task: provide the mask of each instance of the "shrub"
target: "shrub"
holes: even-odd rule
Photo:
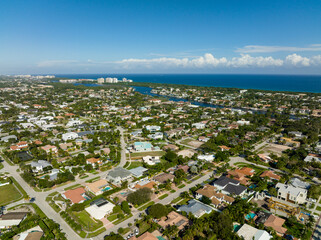
[[[135,192],[129,194],[127,198],[127,201],[135,205],[140,205],[149,201],[150,201],[152,193],[152,189],[151,191],[149,188],[144,188],[140,189]]]
[[[158,204],[152,205],[148,210],[148,214],[154,218],[157,218],[158,219],[162,217],[167,215],[168,214],[168,210],[167,207],[159,203]]]

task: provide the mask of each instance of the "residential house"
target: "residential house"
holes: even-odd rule
[[[85,201],[86,200],[85,195],[86,192],[84,188],[82,187],[78,187],[80,188],[72,189],[68,190],[63,193],[62,192],[62,197],[63,197],[70,200],[72,204],[79,203],[81,203]]]
[[[168,181],[169,179],[169,181],[173,181],[175,177],[173,174],[167,173],[162,173],[154,177],[154,180],[162,184]]]
[[[285,145],[289,146],[300,147],[300,142],[292,140],[292,138],[281,137],[281,141],[284,141],[285,143]]]
[[[296,177],[295,177],[291,179],[290,178],[289,184],[293,186],[294,187],[296,187],[308,190],[311,186],[312,185],[308,183],[303,181]]]
[[[60,143],[59,146],[61,149],[65,151],[73,147],[73,143],[69,142],[70,143]]]
[[[163,133],[161,132],[154,132],[156,133],[147,135],[147,137],[154,140],[158,140],[163,139]]]
[[[198,122],[200,123],[196,123],[192,124],[192,128],[193,127],[197,129],[204,129],[206,126],[206,124],[202,122]]]
[[[204,196],[209,198],[212,202],[212,203],[215,207],[219,207],[221,204],[225,203],[230,204],[234,202],[234,198],[231,197],[218,191],[217,188],[211,185],[208,184],[203,187],[203,188],[196,191],[196,198],[199,199],[203,197]]]
[[[172,211],[166,216],[161,218],[158,224],[164,229],[168,226],[172,226],[174,225],[178,227],[178,230],[182,230],[186,226],[189,224],[189,220],[185,217],[178,213],[174,211]]]
[[[240,169],[235,169],[237,170],[232,170],[228,171],[228,173],[227,177],[230,178],[234,179],[238,181],[242,184],[245,185],[249,185],[250,183],[250,179],[246,177],[246,175],[240,171],[237,171]]]
[[[189,149],[185,149],[180,151],[176,154],[179,156],[181,156],[185,158],[186,157],[191,158],[196,152],[196,151]]]
[[[9,229],[14,226],[18,226],[26,217],[28,213],[29,212],[9,212],[0,216],[0,229]]]
[[[94,168],[96,165],[97,163],[99,167],[100,166],[104,163],[103,162],[100,158],[90,158],[86,160],[86,164],[91,164]]]
[[[152,126],[148,125],[144,127],[145,129],[152,133],[158,132],[162,129],[160,128],[162,127],[154,125]]]
[[[28,142],[24,141],[22,141],[14,145],[10,146],[10,150],[20,150],[26,148],[28,148],[29,144],[28,146]]]
[[[285,220],[272,214],[271,214],[267,220],[265,221],[264,226],[266,227],[270,227],[276,231],[276,233],[282,236],[286,233],[287,229],[281,226],[284,224]]]
[[[134,177],[139,178],[143,176],[148,170],[149,169],[140,166],[129,170]]]
[[[268,232],[264,230],[260,230],[251,226],[247,224],[243,224],[241,228],[237,231],[237,235],[245,240],[269,240],[273,237]]]
[[[199,155],[198,154],[197,159],[203,161],[211,162],[215,159],[215,155],[205,154],[207,155]]]
[[[47,154],[51,153],[53,154],[57,154],[58,152],[58,148],[56,146],[50,145],[46,145],[41,147],[39,147],[47,153]]]
[[[231,148],[224,145],[222,145],[218,147],[221,149],[219,150],[224,151],[229,151]]]
[[[299,187],[296,187],[289,185],[281,183],[277,183],[276,187],[278,191],[277,198],[282,200],[297,204],[302,204],[306,203],[307,195],[307,190]]]
[[[40,160],[36,161],[32,161],[30,164],[31,167],[33,172],[38,172],[36,173],[44,171],[45,168],[52,167],[52,166],[48,161],[44,160]]]
[[[149,165],[154,165],[161,162],[159,156],[144,156],[142,159],[144,163],[148,164]]]
[[[221,176],[220,178],[215,181],[214,181],[213,185],[219,190],[223,193],[226,194],[230,195],[243,196],[245,193],[247,189],[245,186],[240,185],[240,181],[238,181],[234,179],[229,178],[225,176]]]
[[[240,120],[236,122],[237,124],[241,126],[245,125],[249,125],[250,123],[250,121],[242,120]]]
[[[173,144],[169,144],[165,146],[164,145],[163,150],[167,151],[168,150],[176,151],[179,150],[179,147]]]
[[[15,135],[10,135],[2,137],[0,141],[3,142],[9,142],[10,140],[17,141],[17,136]]]
[[[258,154],[258,156],[260,159],[262,161],[266,163],[268,163],[273,160],[268,156],[264,154]]]
[[[181,170],[180,169],[184,171],[186,174],[188,172],[189,168],[189,166],[187,165],[178,165],[177,168],[177,170]]]
[[[306,162],[310,162],[314,161],[317,162],[321,162],[321,155],[315,154],[309,154],[305,157],[304,161]]]
[[[162,238],[158,238],[151,233],[147,231],[148,232],[146,232],[140,236],[138,237],[134,236],[128,239],[131,240],[159,240]]]
[[[148,179],[145,179],[138,181],[132,184],[131,184],[130,188],[134,190],[140,189],[143,188],[148,188],[152,190],[156,184],[154,181],[146,180]]]
[[[270,179],[271,180],[275,180],[279,181],[281,178],[282,177],[276,174],[272,171],[268,170],[264,171],[260,176],[261,178],[265,178],[266,177]]]
[[[104,217],[112,212],[115,205],[108,201],[103,198],[100,198],[90,203],[90,206],[84,209],[92,216],[92,217],[98,220],[100,220],[104,218]]]
[[[197,218],[201,217],[202,215],[211,213],[214,209],[208,205],[194,199],[191,199],[188,203],[187,205],[183,205],[178,208],[178,211],[182,212],[186,212],[187,214],[191,213],[192,214]]]
[[[105,191],[111,189],[107,181],[108,180],[102,179],[99,180],[91,183],[86,183],[86,190],[96,195],[96,196],[101,194]]]
[[[132,174],[129,170],[119,167],[117,167],[112,170],[108,172],[107,177],[106,177],[108,181],[112,182],[113,184],[118,185],[125,181],[127,181],[131,179],[132,178]]]
[[[147,142],[135,142],[133,147],[135,151],[140,152],[148,151],[152,151],[153,149],[153,147],[151,143]]]
[[[70,132],[62,134],[62,139],[65,141],[72,140],[76,140],[74,139],[78,138],[78,134],[74,132]]]
[[[43,235],[44,234],[42,229],[38,226],[34,227],[18,234],[13,237],[12,239],[15,240],[41,240],[41,239]]]

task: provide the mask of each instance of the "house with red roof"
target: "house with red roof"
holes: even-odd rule
[[[85,196],[85,189],[82,187],[78,187],[80,188],[72,189],[68,190],[61,195],[66,199],[67,199],[71,200],[72,204],[79,203],[81,203],[85,201],[87,199],[83,196]]]

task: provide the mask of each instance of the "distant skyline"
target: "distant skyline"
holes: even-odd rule
[[[235,0],[218,1],[208,0],[193,1],[169,0],[137,0],[129,1],[119,0],[115,1],[109,0],[54,0],[9,0],[0,2],[0,74],[65,74],[98,73],[209,73],[274,74],[308,74],[321,75],[321,5],[320,0],[263,1]]]

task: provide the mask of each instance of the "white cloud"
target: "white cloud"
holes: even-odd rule
[[[311,57],[311,63],[314,65],[320,65],[321,67],[321,55],[319,55]]]
[[[106,69],[125,69],[132,70],[151,69],[155,70],[178,69],[199,69],[234,68],[273,68],[290,67],[294,68],[301,67],[310,67],[321,66],[321,55],[318,55],[310,57],[304,57],[295,53],[284,57],[283,59],[277,58],[270,56],[260,56],[254,57],[248,54],[242,54],[238,57],[234,57],[229,59],[224,57],[218,58],[207,52],[204,56],[175,58],[173,57],[162,57],[146,59],[133,58],[125,59],[118,61],[100,61],[88,60],[84,61],[68,60],[58,60],[44,61],[37,64],[38,67],[43,68],[52,68],[59,67],[68,69],[73,67],[77,68]]]
[[[304,67],[310,66],[310,59],[306,57],[303,57],[295,53],[291,55],[288,55],[285,60],[286,63],[290,65],[297,66],[306,66]]]
[[[321,51],[321,44],[313,44],[306,47],[302,47],[284,46],[274,46],[254,45],[250,45],[244,46],[243,48],[239,48],[235,51],[237,52],[244,53],[260,53],[279,52],[292,52],[311,51]]]
[[[239,67],[261,67],[278,66],[282,66],[283,64],[283,60],[279,59],[275,59],[272,57],[265,57],[259,56],[261,57],[253,57],[247,54],[245,55],[242,54],[241,57],[233,57],[231,61],[228,62],[228,66]]]
[[[211,53],[207,53],[203,56],[192,58],[168,58],[164,57],[160,58],[144,59],[125,59],[116,63],[122,65],[127,68],[132,67],[139,67],[144,66],[149,68],[153,67],[173,67],[196,68],[206,68],[229,67],[233,67],[237,68],[242,67],[258,67],[279,66],[283,66],[283,60],[279,59],[275,59],[272,57],[253,57],[249,55],[241,55],[241,57],[235,57],[230,60],[224,57],[220,58],[215,58]]]

